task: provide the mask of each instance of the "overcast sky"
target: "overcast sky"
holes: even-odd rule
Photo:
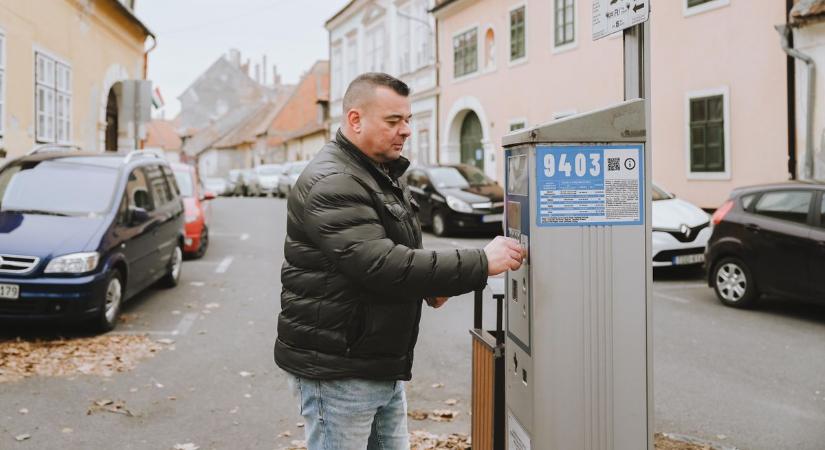
[[[276,63],[285,83],[296,83],[303,72],[309,69],[316,60],[328,58],[328,35],[323,26],[324,22],[346,4],[348,0],[136,0],[136,14],[157,37],[158,47],[149,54],[149,77],[160,89],[166,103],[165,110],[166,119],[176,115],[180,107],[177,97],[210,65],[230,48],[241,50],[242,61],[251,58],[250,75],[254,77],[254,62],[260,62],[262,55],[267,54],[268,74],[271,78],[271,66]]]

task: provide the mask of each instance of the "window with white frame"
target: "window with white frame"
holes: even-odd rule
[[[340,42],[333,44],[331,52],[331,82],[332,98],[337,99],[341,98],[343,94],[342,90],[343,80],[343,60],[342,47]]]
[[[36,135],[36,141],[41,142],[54,142],[65,143],[71,140],[71,113],[72,105],[71,92],[72,76],[70,67],[41,52],[35,52],[35,75]]]
[[[5,136],[5,87],[6,83],[5,72],[6,65],[5,54],[5,34],[0,30],[0,140]]]
[[[372,72],[381,72],[385,71],[385,29],[383,23],[373,27],[366,32],[365,54],[367,71]]]
[[[410,72],[412,68],[411,59],[411,38],[412,28],[410,6],[410,2],[399,7],[399,20],[398,24],[399,32],[398,40],[399,72],[402,74]]]
[[[509,127],[509,131],[511,132],[519,130],[526,128],[526,120],[522,119],[515,119],[510,122]]]
[[[522,6],[512,9],[509,14],[510,38],[510,61],[515,61],[520,60],[526,57],[526,18],[525,14],[526,8],[522,4]]]
[[[683,13],[685,16],[689,16],[720,8],[730,4],[730,0],[682,0],[683,4]]]
[[[353,34],[347,38],[346,60],[347,58],[346,71],[346,86],[358,75],[358,54],[357,35]]]
[[[477,28],[473,28],[453,37],[454,71],[454,78],[458,78],[476,72],[478,68],[478,55]]]
[[[690,172],[725,172],[725,121],[724,94],[689,98],[689,126]]]
[[[555,22],[554,26],[555,32],[555,37],[554,41],[556,47],[572,44],[575,40],[575,4],[574,0],[555,0]]]

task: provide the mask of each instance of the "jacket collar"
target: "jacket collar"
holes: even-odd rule
[[[380,165],[371,159],[365,154],[343,134],[340,127],[336,134],[335,139],[336,144],[345,151],[353,156],[374,172],[380,177],[387,180],[392,183],[402,176],[410,165],[410,161],[406,158],[402,156],[397,160],[383,164],[387,169],[386,173]]]

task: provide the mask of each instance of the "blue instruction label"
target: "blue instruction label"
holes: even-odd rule
[[[542,227],[553,226],[620,225],[637,225],[643,222],[644,171],[643,146],[638,144],[625,145],[585,146],[538,146],[536,150],[536,185],[537,225]]]

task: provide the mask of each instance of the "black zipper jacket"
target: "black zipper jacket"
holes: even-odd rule
[[[384,170],[367,157],[339,131],[333,141],[327,144],[301,174],[288,199],[287,233],[282,274],[281,311],[278,318],[278,335],[274,351],[276,363],[283,369],[298,376],[314,379],[357,378],[383,380],[409,380],[418,332],[423,298],[430,296],[454,296],[482,288],[487,282],[487,259],[482,249],[423,250],[420,226],[416,214],[417,207],[406,185],[398,179],[410,165],[405,157],[384,166]]]

